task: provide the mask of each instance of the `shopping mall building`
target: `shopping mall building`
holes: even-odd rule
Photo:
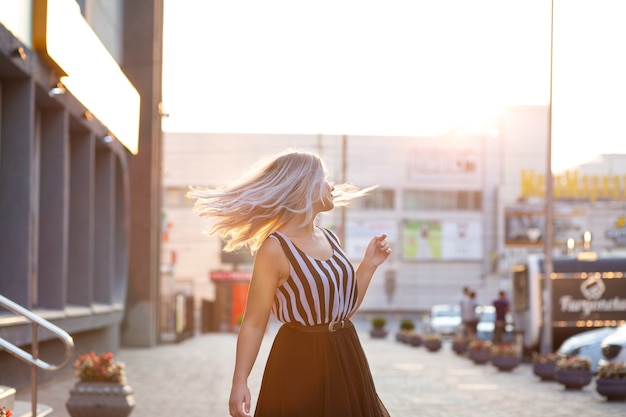
[[[122,343],[131,346],[153,346],[158,340],[157,302],[160,234],[161,66],[163,6],[161,0],[124,1],[56,0],[0,0],[0,294],[9,301],[49,321],[70,334],[75,344],[74,355],[92,351],[116,351]],[[56,364],[63,360],[63,345],[47,330],[34,331],[28,318],[1,308],[0,313],[0,337],[5,341]],[[0,385],[23,386],[29,381],[30,367],[2,349],[0,356]],[[32,343],[34,334],[38,335],[37,343]]]
[[[290,148],[318,152],[328,165],[330,181],[352,183],[360,187],[377,186],[368,196],[356,201],[347,209],[337,209],[319,218],[320,225],[332,228],[341,237],[348,254],[354,262],[358,262],[369,239],[375,234],[386,233],[393,248],[393,255],[376,273],[362,307],[367,312],[425,313],[435,304],[458,302],[463,285],[475,289],[479,302],[490,304],[500,288],[509,289],[509,267],[530,253],[543,252],[544,208],[548,111],[546,107],[510,107],[491,125],[478,132],[455,132],[435,137],[388,137],[324,135],[229,135],[165,132],[164,137],[164,204],[162,290],[165,294],[195,294],[197,303],[204,299],[202,315],[212,323],[206,327],[229,328],[242,311],[251,267],[249,255],[224,256],[219,239],[201,234],[208,225],[193,213],[184,195],[190,185],[219,185],[236,178],[260,158]],[[624,249],[624,219],[626,215],[626,155],[604,155],[595,160],[555,179],[555,254],[561,254],[568,238],[573,238],[580,249],[584,231],[591,231],[593,249],[607,251]]]

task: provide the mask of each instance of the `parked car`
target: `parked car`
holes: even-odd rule
[[[444,335],[452,335],[456,333],[461,323],[460,307],[458,305],[448,304],[433,305],[430,314],[430,318],[428,323],[432,332]]]
[[[587,357],[591,360],[592,366],[592,371],[596,373],[602,354],[602,349],[601,345],[606,338],[616,332],[616,327],[601,327],[579,333],[566,339],[557,350],[558,354],[568,357]]]
[[[477,327],[476,338],[483,340],[492,340],[495,326],[495,307],[488,305],[477,306],[477,312],[480,317]],[[513,329],[511,324],[512,320],[509,314],[507,317],[506,334],[510,336]]]
[[[476,333],[476,338],[483,340],[492,340],[495,323],[494,324],[495,316],[495,309],[493,306],[486,305],[482,306],[478,306],[476,310],[480,318],[477,326]]]
[[[626,362],[626,325],[622,325],[616,329],[613,333],[604,338],[601,344],[601,350],[602,356],[600,359],[600,364],[611,362]]]

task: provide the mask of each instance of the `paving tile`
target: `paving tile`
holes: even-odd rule
[[[476,365],[466,358],[455,354],[447,341],[439,352],[431,353],[423,347],[413,347],[396,341],[394,333],[398,323],[388,322],[390,331],[387,339],[371,339],[368,333],[369,323],[363,319],[356,319],[355,323],[368,358],[379,394],[393,417],[524,417],[549,416],[554,417],[580,415],[587,417],[626,417],[626,402],[608,402],[595,391],[595,381],[580,391],[566,391],[557,382],[543,382],[533,375],[531,364],[523,364],[510,372],[500,372],[490,364]],[[211,333],[195,336],[178,344],[167,344],[148,349],[122,349],[116,357],[126,364],[129,384],[133,387],[136,405],[130,417],[150,417],[158,415],[210,417],[228,416],[228,399],[235,353],[236,335],[227,333]],[[52,382],[42,385],[38,391],[39,401],[54,407],[52,417],[70,417],[64,406],[75,378],[69,375]],[[278,324],[274,322],[270,327],[249,381],[253,396],[257,395],[265,361]],[[18,391],[18,400],[29,400],[29,390]]]

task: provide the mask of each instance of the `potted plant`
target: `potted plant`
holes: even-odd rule
[[[556,381],[562,384],[567,390],[580,390],[591,382],[593,375],[591,368],[591,360],[586,357],[571,356],[573,357],[560,358],[557,362],[557,366],[555,374]]]
[[[468,355],[471,360],[476,364],[484,364],[490,361],[491,355],[491,348],[492,344],[489,340],[475,339],[476,340],[471,340],[468,346]]]
[[[451,347],[454,352],[460,355],[465,353],[467,351],[469,343],[469,339],[465,336],[460,336],[460,335],[453,338]]]
[[[606,363],[599,366],[596,379],[596,391],[601,395],[605,396],[608,401],[621,401],[626,400],[626,362],[614,362],[612,363]]]
[[[423,343],[423,338],[422,334],[416,331],[409,331],[407,335],[407,343],[414,347],[418,347],[422,345]]]
[[[11,411],[9,410],[4,406],[1,408],[0,409],[0,417],[11,417],[12,415]]]
[[[555,374],[558,360],[561,359],[561,356],[555,353],[550,353],[543,355],[539,354],[535,352],[532,357],[533,367],[533,373],[541,379],[541,381],[553,381],[555,378]]]
[[[412,319],[401,319],[399,326],[399,330],[396,336],[396,340],[397,340],[403,343],[409,343],[409,337],[411,333],[415,328],[415,325]]]
[[[114,360],[112,353],[104,353],[97,355],[93,352],[78,357],[74,364],[78,381],[70,391],[70,396],[65,406],[72,417],[128,417],[135,405],[132,388],[126,383],[124,364]]]
[[[442,338],[440,334],[436,333],[429,333],[424,336],[423,343],[427,350],[431,352],[435,352],[440,350],[442,346]]]
[[[372,328],[370,330],[370,336],[374,338],[385,338],[388,333],[385,328],[387,321],[385,317],[379,316],[374,316],[371,321]]]
[[[510,343],[499,343],[491,346],[491,363],[501,371],[511,371],[521,363],[520,349],[516,344]]]

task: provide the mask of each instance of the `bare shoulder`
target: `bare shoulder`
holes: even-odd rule
[[[267,238],[262,244],[258,250],[256,256],[257,261],[275,261],[281,258],[286,258],[283,251],[279,241],[273,238]]]
[[[255,262],[255,270],[264,274],[277,276],[279,285],[289,276],[289,266],[287,258],[279,242],[273,238],[268,238],[263,242],[256,255]]]

